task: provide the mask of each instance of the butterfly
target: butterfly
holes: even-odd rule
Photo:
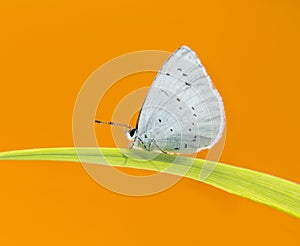
[[[210,78],[195,52],[186,46],[181,46],[171,55],[158,72],[154,80],[141,108],[135,128],[122,124],[110,122],[94,121],[97,123],[124,126],[128,128],[125,132],[126,136],[132,143],[133,148],[143,149],[147,151],[158,151],[169,154],[178,153],[193,153],[210,148],[216,144],[221,137],[225,126],[225,115],[223,102],[219,93],[215,88]]]

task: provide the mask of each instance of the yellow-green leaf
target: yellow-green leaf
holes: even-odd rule
[[[176,156],[161,154],[151,161],[144,160],[151,155],[151,153],[143,151],[138,151],[139,156],[145,157],[145,159],[127,158],[134,153],[126,149],[104,148],[44,148],[40,149],[34,149],[10,151],[0,153],[0,160],[46,160],[61,161],[78,162],[82,159],[86,163],[101,164],[105,164],[109,163],[113,166],[143,169],[164,172],[182,176],[200,181],[200,173],[206,170],[213,170],[206,179],[201,179],[202,182],[212,185],[226,191],[272,207],[294,216],[300,219],[300,185],[296,183],[277,177],[260,172],[220,163],[209,162],[204,160],[181,157],[174,163]],[[187,163],[191,166],[187,169]],[[80,160],[77,154],[80,153]],[[172,166],[171,169],[166,167]]]

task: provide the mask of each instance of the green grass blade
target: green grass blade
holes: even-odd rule
[[[180,157],[180,162],[172,163],[176,157],[174,156],[162,154],[150,161],[140,160],[133,158],[128,158],[124,154],[132,155],[132,151],[123,149],[107,148],[44,148],[40,149],[34,149],[10,151],[0,153],[0,160],[48,160],[59,161],[80,162],[77,153],[79,151],[82,161],[82,156],[85,163],[102,164],[109,162],[112,166],[136,168],[141,169],[158,171],[157,168],[164,172],[187,177],[192,179],[199,180],[200,173],[211,166],[215,167],[213,171],[203,182],[214,186],[226,191],[272,207],[294,216],[300,219],[300,185],[296,183],[280,178],[263,173],[225,164],[210,162],[199,159],[195,159],[188,172],[184,173],[186,169],[185,163],[190,163],[191,159],[186,157]],[[147,157],[150,153],[142,151],[138,151],[142,156]],[[166,170],[171,164],[172,168]]]

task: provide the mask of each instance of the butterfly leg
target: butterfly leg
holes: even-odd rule
[[[129,142],[128,145],[128,149],[133,149],[134,143],[135,142]]]
[[[143,141],[138,135],[137,137],[138,139],[143,146],[145,150],[150,151],[150,147],[149,150]]]
[[[154,139],[152,139],[151,142],[152,143],[153,143],[162,153],[167,154],[169,153],[163,150],[156,144],[156,140]]]

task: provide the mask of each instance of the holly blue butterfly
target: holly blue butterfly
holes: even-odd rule
[[[210,148],[216,144],[221,137],[225,124],[225,117],[224,108],[221,96],[215,88],[209,76],[197,56],[196,53],[186,46],[182,46],[173,53],[165,63],[157,74],[147,95],[141,109],[135,128],[130,127],[126,132],[126,136],[133,143],[132,148],[138,148],[150,151],[159,151],[165,153],[194,153],[204,149]],[[98,123],[116,125],[124,126],[124,125],[111,122],[95,121]]]

